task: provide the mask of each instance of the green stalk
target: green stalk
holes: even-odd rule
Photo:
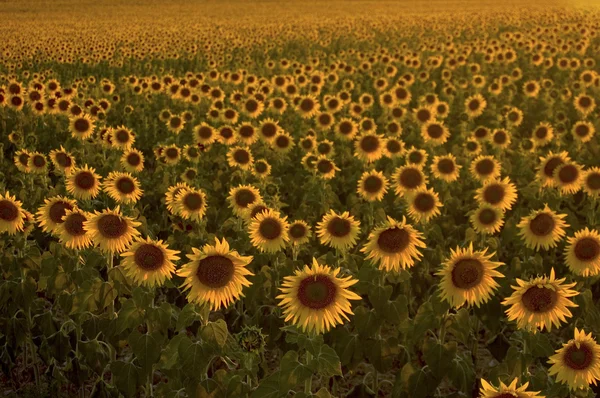
[[[305,380],[305,385],[304,390],[305,394],[307,394],[311,393],[312,389],[312,373],[311,376]],[[306,364],[309,365],[312,359],[312,354],[308,351],[306,351]]]

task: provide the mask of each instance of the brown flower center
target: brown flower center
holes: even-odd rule
[[[159,269],[163,266],[165,261],[165,257],[163,251],[158,247],[153,244],[146,243],[139,246],[135,252],[134,257],[135,264],[140,268],[145,271],[154,271]]]
[[[410,242],[410,233],[404,228],[395,227],[382,231],[380,234],[377,241],[377,245],[379,249],[387,253],[399,253],[405,250],[408,246]]]
[[[351,222],[347,219],[336,216],[336,217],[332,218],[327,225],[327,230],[329,234],[335,237],[340,238],[345,237],[349,235],[351,231]]]
[[[137,166],[141,163],[141,159],[139,155],[136,153],[129,153],[127,157],[127,163],[132,166]]]
[[[246,207],[250,204],[254,202],[256,199],[255,194],[251,191],[247,189],[240,189],[235,195],[235,201],[238,206],[242,207]]]
[[[576,244],[574,248],[574,253],[577,258],[582,261],[587,262],[591,261],[597,258],[600,254],[600,243],[595,239],[590,237],[586,237],[579,240]]]
[[[96,182],[96,180],[94,176],[91,172],[86,171],[82,171],[78,173],[77,173],[75,177],[75,185],[79,188],[83,190],[89,190],[93,188]]]
[[[329,160],[325,159],[322,159],[318,162],[317,167],[318,171],[323,174],[326,174],[332,171],[334,167],[333,165]]]
[[[62,219],[65,215],[67,210],[72,210],[73,206],[66,202],[62,201],[58,201],[51,205],[48,212],[50,220],[56,224],[64,223]]]
[[[312,275],[304,278],[300,283],[298,289],[297,297],[303,306],[313,309],[321,309],[329,307],[333,303],[335,302],[337,291],[337,287],[328,275]]]
[[[558,294],[552,289],[535,285],[529,288],[522,296],[522,302],[525,308],[530,311],[536,313],[543,313],[551,310],[555,305],[558,300]]]
[[[383,186],[383,182],[381,178],[380,177],[371,175],[366,178],[363,183],[363,189],[367,192],[372,194],[380,192]]]
[[[402,171],[399,179],[402,186],[407,189],[414,189],[422,185],[423,181],[423,177],[421,173],[418,169],[412,168],[407,168]]]
[[[478,219],[480,223],[487,226],[493,224],[497,219],[496,211],[495,213],[492,209],[485,208],[479,212]]]
[[[594,191],[596,190],[600,190],[600,173],[596,172],[594,172],[588,174],[586,180],[586,184],[589,189]]]
[[[17,219],[19,214],[19,210],[18,207],[8,200],[0,200],[0,219],[4,221],[9,222],[13,221]]]
[[[65,217],[63,225],[67,233],[72,236],[83,236],[86,232],[84,228],[84,222],[88,220],[86,218],[83,214],[75,213]]]
[[[66,154],[62,152],[58,152],[55,157],[56,161],[61,167],[65,167],[66,168],[71,166],[72,164],[72,159]]]
[[[432,138],[435,139],[439,138],[443,135],[444,131],[443,127],[440,125],[436,123],[437,124],[432,124],[428,126],[427,131],[428,135]]]
[[[455,263],[451,273],[453,285],[457,288],[466,290],[474,287],[480,284],[483,278],[484,272],[483,264],[478,259],[470,258],[464,258]]]
[[[249,153],[245,150],[243,149],[239,149],[234,152],[233,157],[237,164],[246,164],[250,162],[250,157]]]
[[[478,175],[487,176],[493,173],[495,168],[495,166],[494,162],[490,159],[483,159],[479,161],[478,161],[475,168]]]
[[[302,224],[294,224],[290,227],[289,232],[290,236],[295,239],[299,239],[305,236],[307,232],[306,227]]]
[[[565,351],[563,358],[564,363],[568,368],[573,369],[579,371],[583,370],[588,369],[594,360],[595,355],[593,349],[586,343],[584,342],[579,344],[579,348],[578,349],[575,343],[571,343]]]
[[[544,167],[544,174],[548,177],[553,177],[554,171],[565,162],[561,158],[557,157],[554,157],[549,159]]]
[[[113,214],[105,214],[100,217],[97,222],[98,230],[103,237],[109,239],[116,239],[121,237],[126,234],[129,228],[127,220],[123,218]]]
[[[186,209],[190,211],[195,211],[199,210],[202,206],[203,205],[203,201],[202,197],[199,193],[193,192],[185,194],[185,195],[183,199],[183,203]]]
[[[233,277],[235,269],[234,263],[227,257],[220,255],[214,255],[205,258],[199,261],[199,265],[196,274],[196,276],[202,284],[210,288],[217,289],[227,286]]]
[[[130,136],[127,130],[119,129],[115,135],[116,140],[120,143],[125,143],[129,142]]]
[[[268,240],[273,240],[278,238],[281,236],[282,232],[281,224],[275,219],[271,218],[266,218],[260,223],[259,227],[259,231],[260,235]]]
[[[550,234],[554,231],[555,223],[554,219],[551,214],[545,213],[540,213],[534,218],[530,221],[529,227],[531,231],[534,235],[542,237]]]
[[[484,189],[483,196],[484,200],[491,205],[495,205],[501,203],[505,196],[505,190],[503,186],[498,184],[490,184]]]
[[[78,119],[74,122],[74,127],[76,131],[77,132],[82,133],[86,133],[90,128],[90,124],[88,120],[82,118]]]
[[[579,173],[578,169],[573,165],[568,164],[563,166],[562,166],[558,172],[558,177],[561,182],[567,184],[572,183],[578,179]]]
[[[118,179],[115,184],[116,187],[119,192],[123,194],[130,194],[134,192],[136,187],[134,182],[131,178],[127,177],[123,177],[123,178]]]
[[[420,193],[416,195],[413,202],[415,207],[419,212],[424,213],[431,211],[435,205],[435,201],[434,196],[428,193]]]
[[[455,166],[454,162],[450,159],[441,159],[437,164],[438,171],[442,174],[452,174],[455,170]]]

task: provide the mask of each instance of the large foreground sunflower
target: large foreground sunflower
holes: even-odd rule
[[[487,248],[482,251],[473,251],[473,245],[471,242],[468,248],[458,248],[455,250],[451,250],[451,255],[443,264],[443,268],[435,274],[442,277],[440,284],[442,298],[450,303],[453,307],[457,308],[461,306],[466,302],[469,307],[474,305],[478,307],[483,303],[487,302],[499,285],[494,279],[504,277],[504,275],[495,269],[505,263],[490,261],[490,259],[495,253],[487,254]]]
[[[360,232],[360,222],[357,220],[346,211],[341,214],[338,214],[332,210],[323,217],[322,221],[317,224],[317,236],[319,237],[321,244],[330,246],[336,249],[345,250],[353,247],[356,243],[357,238]]]
[[[161,286],[168,277],[169,279],[175,271],[175,266],[173,261],[179,260],[178,251],[168,249],[168,247],[163,241],[159,240],[154,241],[148,238],[145,240],[139,239],[130,246],[127,251],[121,254],[123,258],[122,265],[127,275],[134,280],[135,283],[151,286]]]
[[[568,215],[564,214],[557,214],[545,204],[544,209],[534,211],[528,216],[523,218],[517,226],[520,228],[519,234],[525,241],[526,246],[537,251],[540,247],[546,250],[556,246],[559,241],[564,237],[565,233],[564,228],[570,227],[562,220]]]
[[[549,375],[556,375],[556,380],[564,384],[568,384],[569,388],[573,390],[586,388],[591,384],[596,385],[597,380],[600,380],[600,347],[592,336],[592,333],[586,334],[584,330],[579,330],[575,327],[574,338],[557,350],[555,354],[549,358],[548,363],[552,365],[549,370]]]
[[[251,285],[246,276],[254,275],[246,267],[252,260],[253,256],[240,256],[237,251],[231,251],[228,243],[224,238],[220,241],[215,237],[215,245],[206,245],[200,250],[192,247],[193,253],[186,256],[192,261],[182,267],[176,274],[185,278],[183,285],[184,290],[189,290],[187,294],[188,300],[201,304],[208,303],[212,310],[217,310],[228,305],[243,296],[242,289]]]
[[[565,252],[566,262],[570,270],[575,273],[584,276],[597,275],[600,271],[600,235],[597,230],[586,228],[575,233],[574,237],[567,238],[567,244],[565,248]]]
[[[140,233],[136,228],[141,225],[141,223],[121,214],[119,205],[113,210],[107,209],[101,212],[97,211],[84,223],[84,227],[89,233],[95,245],[100,247],[103,252],[111,253],[124,251]]]
[[[353,314],[349,300],[359,300],[360,296],[347,289],[359,281],[350,277],[338,277],[340,268],[332,269],[326,265],[321,265],[313,257],[312,269],[306,264],[303,270],[296,270],[294,275],[285,277],[281,289],[282,294],[276,297],[281,300],[279,306],[283,308],[283,313],[286,322],[291,320],[293,324],[297,325],[306,332],[324,333],[339,324],[343,324],[343,318],[349,321],[347,314]]]
[[[412,267],[416,261],[421,259],[422,255],[418,248],[425,248],[426,244],[423,241],[423,235],[409,224],[407,224],[405,216],[400,223],[389,216],[384,225],[380,226],[370,233],[367,243],[360,251],[367,254],[366,260],[371,259],[375,264],[379,263],[379,268],[389,272]]]
[[[577,283],[563,284],[566,278],[556,279],[553,267],[549,278],[545,276],[534,278],[527,281],[516,278],[517,286],[511,286],[514,290],[513,294],[503,301],[503,305],[511,307],[505,311],[510,321],[516,320],[518,328],[528,329],[534,332],[545,328],[550,332],[553,326],[558,327],[561,322],[566,322],[566,318],[573,316],[568,308],[578,306],[568,298],[578,295],[577,291],[571,289]]]
[[[480,398],[546,398],[538,392],[525,391],[530,383],[527,382],[518,388],[517,386],[518,378],[515,378],[510,385],[506,385],[501,381],[499,387],[495,387],[485,380],[481,379],[482,386],[479,392],[480,394]]]

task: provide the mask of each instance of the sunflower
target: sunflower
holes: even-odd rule
[[[450,133],[447,127],[443,123],[435,121],[429,121],[421,127],[421,135],[426,143],[431,143],[434,145],[439,145],[443,144],[449,139]]]
[[[272,148],[279,153],[287,153],[292,149],[294,145],[294,141],[291,135],[284,131],[279,131],[271,143]]]
[[[583,93],[579,95],[574,99],[574,105],[577,111],[584,116],[588,116],[594,109],[596,105],[595,101],[593,97]]]
[[[262,202],[255,202],[249,206],[247,211],[244,215],[243,213],[243,218],[248,222],[252,220],[261,213],[265,212],[265,211],[269,210],[269,206],[268,208],[267,205]]]
[[[347,314],[353,314],[349,300],[360,300],[360,296],[347,289],[359,281],[349,276],[339,278],[340,268],[332,269],[326,265],[320,265],[314,257],[311,269],[307,264],[303,270],[296,270],[294,275],[285,277],[281,289],[282,294],[276,297],[281,300],[279,306],[283,308],[283,314],[286,322],[291,320],[293,324],[301,327],[304,332],[312,333],[313,331],[318,334],[327,332],[333,327],[344,322],[342,317],[349,321]]]
[[[19,149],[15,154],[14,159],[14,163],[20,172],[28,173],[30,172],[29,163],[29,159],[31,155],[30,152],[24,149]]]
[[[499,162],[491,156],[480,155],[471,163],[470,167],[470,171],[473,176],[480,182],[484,182],[495,179],[500,177],[501,171],[501,167]]]
[[[386,193],[389,182],[382,172],[372,170],[363,173],[358,183],[357,192],[362,198],[368,201],[381,201],[383,197]]]
[[[557,168],[562,165],[571,162],[571,160],[566,150],[556,154],[550,151],[546,157],[540,157],[540,165],[537,172],[537,176],[541,183],[542,183],[542,187],[552,187],[556,185],[554,177],[554,173]]]
[[[183,218],[199,222],[205,215],[207,207],[205,193],[199,189],[188,188],[180,190],[174,197],[173,206],[175,214],[179,215]]]
[[[306,243],[309,239],[311,234],[311,230],[309,226],[305,221],[301,220],[296,220],[289,224],[288,232],[288,236],[292,245],[300,245]]]
[[[4,195],[0,193],[0,233],[6,232],[10,235],[14,235],[18,232],[22,232],[24,230],[25,216],[24,210],[22,208],[22,203],[19,201],[7,191]]]
[[[121,253],[122,260],[121,264],[124,269],[127,276],[134,280],[136,284],[151,286],[159,286],[163,285],[166,279],[170,279],[175,271],[175,264],[172,262],[179,260],[178,251],[170,250],[166,244],[160,240],[142,239],[138,238],[124,253]]]
[[[400,223],[388,216],[385,223],[370,233],[367,243],[360,251],[367,254],[366,260],[372,259],[375,264],[379,263],[379,268],[388,272],[394,271],[399,272],[400,268],[405,269],[412,267],[416,261],[420,260],[422,255],[418,248],[425,248],[426,244],[423,241],[423,235],[409,224],[407,224],[405,216]]]
[[[415,147],[411,147],[413,148],[407,150],[406,155],[406,163],[409,165],[416,166],[422,169],[426,164],[429,156],[427,152],[423,149],[419,149]]]
[[[552,127],[549,123],[542,122],[537,125],[532,134],[532,139],[536,147],[542,147],[546,145],[551,142],[554,137],[554,131]]]
[[[409,207],[408,214],[415,222],[427,222],[432,218],[440,214],[439,208],[443,206],[440,201],[437,193],[431,188],[422,187],[406,195]]]
[[[346,211],[341,214],[338,214],[331,209],[330,212],[323,217],[322,221],[318,223],[316,232],[321,244],[330,246],[336,249],[343,250],[349,249],[355,245],[358,236],[360,232],[360,222],[357,220]]]
[[[481,143],[474,138],[472,137],[468,139],[467,139],[464,146],[468,155],[472,157],[476,156],[481,153],[482,147]]]
[[[67,176],[66,187],[67,191],[76,198],[82,200],[94,199],[100,191],[100,183],[101,177],[95,173],[95,169],[86,165],[80,168],[75,168],[72,173]]]
[[[592,167],[584,172],[583,179],[583,190],[591,197],[596,198],[600,198],[600,167]]]
[[[168,211],[172,214],[176,214],[175,197],[182,191],[192,189],[188,184],[184,182],[180,182],[173,186],[170,186],[165,194],[165,200],[167,207]]]
[[[573,126],[571,130],[574,140],[583,143],[589,142],[595,134],[595,127],[591,122],[587,121],[577,121]]]
[[[566,318],[573,316],[567,307],[578,307],[568,298],[579,295],[577,291],[571,289],[577,283],[563,284],[566,278],[556,279],[553,267],[549,278],[545,276],[533,278],[527,281],[516,278],[517,286],[511,286],[514,290],[511,296],[505,299],[502,304],[510,307],[505,311],[509,321],[517,320],[517,328],[528,329],[535,333],[539,327],[540,331],[545,328],[550,332],[553,326],[559,327],[561,322],[566,322]]]
[[[487,234],[494,234],[500,230],[504,223],[504,214],[502,210],[488,204],[484,204],[471,214],[470,219],[472,225],[476,232]]]
[[[248,211],[248,207],[255,202],[262,202],[262,198],[257,188],[256,188],[251,185],[240,185],[231,189],[228,197],[230,207],[233,209],[234,214],[241,217]]]
[[[238,167],[243,170],[251,170],[254,160],[254,159],[250,150],[246,148],[242,147],[233,147],[228,150],[227,157],[228,163],[230,167]]]
[[[501,180],[490,180],[485,182],[483,186],[476,191],[476,200],[481,204],[486,204],[501,209],[502,211],[506,211],[512,208],[517,199],[517,190],[515,185],[510,180],[508,176]]]
[[[477,94],[467,98],[465,101],[465,111],[469,118],[473,119],[481,115],[484,111],[487,105],[487,102],[481,94]]]
[[[431,165],[430,168],[432,174],[435,178],[440,179],[447,182],[452,182],[458,179],[460,171],[462,167],[456,163],[456,159],[454,155],[449,154],[442,156],[435,156]]]
[[[398,196],[403,196],[404,194],[413,192],[421,188],[425,187],[428,181],[427,177],[423,172],[420,167],[412,165],[404,165],[396,168],[392,176],[393,185]]]
[[[521,386],[517,387],[518,378],[515,378],[510,385],[506,385],[501,381],[499,387],[495,387],[485,380],[481,379],[482,386],[479,392],[481,398],[546,398],[540,395],[540,392],[525,391],[530,383],[528,381]]]
[[[330,140],[326,140],[326,139],[319,142],[315,149],[317,154],[322,155],[329,157],[333,157],[335,153],[334,144]]]
[[[383,149],[383,155],[391,159],[396,158],[402,156],[405,152],[405,146],[404,142],[396,138],[390,137],[385,139],[385,145]]]
[[[52,150],[49,155],[52,162],[55,168],[65,174],[69,174],[76,166],[75,158],[69,152],[65,150],[62,144],[59,150]]]
[[[237,251],[230,250],[229,244],[225,239],[219,240],[215,237],[215,245],[204,245],[201,250],[192,247],[193,253],[186,255],[191,261],[183,266],[176,274],[185,278],[183,289],[188,291],[187,296],[188,300],[201,304],[208,303],[212,310],[218,310],[222,307],[226,307],[243,296],[242,289],[251,285],[246,277],[253,275],[246,267],[253,260],[253,256],[240,256]]]
[[[482,251],[473,251],[473,245],[471,241],[468,248],[464,248],[457,247],[456,251],[451,249],[451,255],[443,264],[443,268],[435,274],[443,277],[440,283],[441,295],[442,299],[448,301],[450,305],[456,308],[460,307],[466,302],[469,307],[474,305],[478,307],[489,300],[499,285],[494,279],[504,277],[504,275],[495,269],[505,263],[490,261],[490,259],[495,253],[486,254],[487,248]]]
[[[574,162],[569,162],[561,165],[556,168],[553,173],[555,182],[562,195],[574,194],[582,188],[583,178],[583,171],[581,166]]]
[[[76,250],[81,250],[90,247],[93,243],[91,235],[85,226],[85,224],[90,217],[90,214],[77,208],[73,208],[72,210],[66,210],[61,223],[56,226],[55,233],[59,238],[60,242],[69,248]]]
[[[31,152],[28,161],[28,165],[30,172],[38,174],[45,174],[47,171],[47,160],[44,154],[37,152]]]
[[[94,123],[90,115],[82,114],[71,118],[69,122],[69,130],[72,136],[80,140],[84,140],[90,137],[94,130]]]
[[[180,176],[181,179],[185,182],[189,184],[194,184],[195,181],[198,175],[198,171],[194,168],[189,167],[184,170],[184,171]]]
[[[129,173],[117,172],[111,172],[103,183],[103,189],[111,198],[119,203],[127,204],[128,203],[136,203],[141,197],[144,192],[140,189],[138,180]]]
[[[588,276],[597,275],[600,271],[600,233],[596,230],[587,228],[575,232],[574,236],[567,239],[567,244],[564,251],[567,265],[571,271],[579,275]]]
[[[564,237],[565,233],[564,228],[570,227],[562,220],[568,215],[564,214],[557,214],[545,204],[545,209],[533,211],[529,216],[522,218],[521,222],[516,226],[520,229],[519,234],[525,241],[526,246],[537,251],[540,247],[547,251],[550,248],[556,247],[557,243]]]
[[[249,226],[250,242],[262,252],[273,253],[282,249],[289,240],[288,233],[289,225],[287,221],[287,217],[283,217],[273,210],[269,209],[256,215],[251,221]]]
[[[132,147],[135,142],[135,134],[129,129],[124,126],[120,126],[112,130],[112,147],[122,150],[128,150]]]
[[[162,156],[166,164],[170,165],[174,165],[178,163],[180,161],[181,157],[181,150],[176,144],[172,144],[165,147],[162,152]]]
[[[280,132],[281,128],[278,124],[278,122],[269,118],[265,118],[267,119],[262,120],[259,126],[259,134],[261,139],[266,142],[270,142],[274,139],[278,132]]]
[[[320,177],[326,180],[331,179],[335,176],[335,172],[340,170],[333,161],[329,159],[325,156],[321,155],[314,159],[314,168],[317,172]],[[312,154],[307,154],[306,158]],[[303,161],[304,164],[304,158]]]
[[[141,225],[141,223],[121,214],[119,205],[114,210],[106,209],[102,212],[96,211],[90,217],[84,224],[85,230],[89,231],[90,236],[95,245],[99,247],[101,251],[109,253],[120,252],[124,251],[140,233],[136,228]]]
[[[63,218],[68,210],[72,210],[77,207],[76,201],[60,196],[56,196],[51,198],[45,199],[44,205],[39,208],[37,214],[37,221],[44,232],[54,233],[58,225],[63,223]]]
[[[349,141],[353,139],[358,132],[358,127],[357,123],[353,120],[349,118],[343,118],[335,125],[334,130],[335,135],[339,137]]]
[[[202,144],[206,146],[211,145],[217,139],[217,135],[212,127],[203,121],[201,124],[194,127],[193,132],[196,144]]]
[[[495,147],[503,149],[507,148],[510,145],[511,141],[511,136],[509,132],[507,130],[503,129],[496,129],[492,132],[491,141]]]
[[[587,335],[583,329],[574,328],[574,338],[557,350],[555,354],[550,357],[548,363],[551,364],[549,371],[550,376],[556,375],[557,381],[568,385],[570,390],[587,389],[591,383],[596,385],[598,380],[600,380],[600,345],[598,345],[593,337],[591,332]]]

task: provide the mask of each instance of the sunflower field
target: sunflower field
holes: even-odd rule
[[[25,0],[0,2],[0,336],[0,383],[3,397],[251,397],[538,398],[597,397],[600,377],[600,108],[600,7],[551,0],[525,6],[519,1],[432,0],[428,2],[367,0],[314,2],[175,0],[155,1]]]

